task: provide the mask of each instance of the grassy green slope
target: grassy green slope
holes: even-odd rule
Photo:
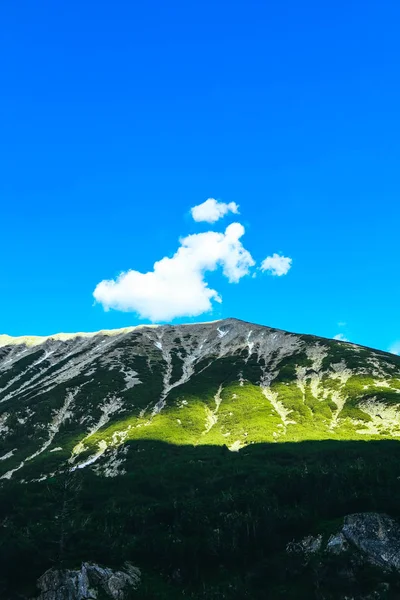
[[[226,348],[217,337],[206,353],[199,352],[198,341],[193,342],[189,334],[178,335],[173,332],[167,352],[144,340],[141,332],[115,339],[110,354],[99,353],[97,344],[72,347],[53,365],[37,350],[23,357],[7,370],[0,371],[0,428],[3,421],[3,434],[0,445],[0,476],[20,478],[26,481],[46,476],[65,465],[80,466],[89,460],[102,464],[129,440],[158,440],[181,445],[224,445],[234,451],[255,443],[334,439],[391,439],[400,435],[400,361],[398,357],[345,343],[308,336],[283,335],[281,346],[262,348],[264,329],[271,338],[274,331],[263,327],[254,347],[248,346],[248,329],[234,333]],[[132,378],[132,385],[126,385],[127,373]]]

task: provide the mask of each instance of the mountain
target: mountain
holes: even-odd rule
[[[0,521],[4,534],[0,546],[0,592],[4,598],[33,598],[36,579],[55,564],[78,568],[81,560],[118,568],[128,560],[147,573],[148,590],[136,591],[134,598],[166,597],[217,598],[288,598],[299,590],[297,576],[291,581],[271,558],[271,552],[286,564],[285,546],[295,535],[309,532],[355,510],[383,510],[396,517],[397,504],[388,497],[397,489],[397,439],[400,435],[400,357],[345,342],[286,332],[233,319],[214,322],[171,326],[141,326],[112,331],[22,338],[0,337]],[[269,574],[271,595],[259,596],[261,563]],[[12,574],[24,563],[23,582]],[[304,576],[306,597],[314,583]]]
[[[332,439],[360,439],[400,436],[400,361],[398,357],[345,342],[293,334],[232,319],[212,323],[152,327],[148,326],[87,334],[18,338],[0,337],[0,368],[1,478],[28,481],[34,477],[46,477],[62,465],[70,464],[73,469],[89,466],[109,477],[123,469],[125,441],[151,439],[177,444],[206,445],[225,445],[233,452],[253,443]]]

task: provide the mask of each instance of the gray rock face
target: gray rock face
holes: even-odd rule
[[[348,550],[349,545],[346,539],[343,534],[344,533],[340,533],[335,535],[331,535],[327,543],[326,547],[326,551],[337,555],[342,553]]]
[[[388,515],[376,513],[357,513],[345,517],[342,528],[338,533],[331,535],[327,541],[320,535],[306,537],[299,541],[290,542],[287,546],[287,552],[297,554],[301,562],[301,568],[309,569],[315,582],[315,597],[319,600],[329,600],[339,597],[334,590],[339,589],[343,600],[385,600],[399,598],[398,589],[388,582],[400,573],[400,525]],[[367,583],[365,578],[367,573],[374,573]]]
[[[83,563],[79,570],[64,570],[50,569],[43,574],[38,581],[38,586],[40,593],[36,600],[95,600],[103,597],[111,600],[124,600],[131,591],[137,588],[140,581],[140,570],[125,562],[123,570],[119,571],[89,563]]]
[[[345,517],[342,529],[336,534],[331,535],[326,544],[323,544],[322,535],[308,536],[298,542],[294,541],[287,544],[287,551],[300,553],[305,555],[314,554],[321,551],[337,555],[348,551],[359,552],[364,559],[378,567],[400,570],[400,525],[388,515],[376,513],[357,513]]]
[[[342,533],[346,539],[362,552],[370,561],[378,566],[400,570],[400,526],[390,517],[384,514],[370,513],[351,514],[345,518]]]

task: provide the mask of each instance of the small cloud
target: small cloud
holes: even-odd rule
[[[337,323],[338,327],[344,327],[348,324],[347,323],[343,321],[340,321]]]
[[[191,208],[191,212],[193,219],[197,222],[202,222],[213,223],[225,216],[229,211],[235,214],[239,214],[239,206],[234,202],[226,203],[220,202],[213,198],[209,198],[203,203]]]
[[[180,240],[180,246],[172,257],[165,257],[154,263],[153,270],[145,273],[134,270],[123,272],[114,280],[103,280],[96,287],[93,293],[95,300],[103,305],[105,310],[111,309],[135,312],[142,318],[154,321],[166,321],[185,316],[196,316],[211,310],[213,306],[212,302],[223,302],[217,290],[209,288],[205,277],[207,272],[215,271],[219,266],[230,283],[236,283],[244,276],[248,274],[255,263],[250,253],[245,249],[240,240],[246,231],[240,223],[231,223],[223,233],[211,231],[190,235]]]
[[[396,341],[398,342],[394,342],[389,348],[388,351],[393,354],[398,355],[400,355],[400,341]]]
[[[260,267],[261,271],[265,272],[266,271],[270,273],[275,276],[281,276],[287,274],[292,264],[292,258],[287,257],[279,255],[275,253],[271,256],[269,256],[263,260]]]
[[[335,340],[347,342],[351,341],[349,340],[345,337],[343,333],[338,333],[332,338]]]

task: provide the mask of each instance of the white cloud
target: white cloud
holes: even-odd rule
[[[388,351],[391,353],[398,355],[400,355],[400,341],[396,341],[398,342],[394,342],[390,347]]]
[[[217,201],[213,198],[210,198],[201,204],[191,208],[191,212],[193,219],[197,222],[201,222],[214,223],[224,216],[229,212],[236,214],[239,214],[239,206],[235,202],[225,203]]]
[[[221,302],[221,298],[217,291],[208,287],[204,274],[221,267],[223,274],[231,283],[235,283],[248,274],[250,269],[255,263],[251,255],[243,246],[240,240],[245,231],[241,223],[231,223],[223,233],[209,231],[204,233],[190,235],[180,240],[180,246],[172,258],[165,257],[155,263],[152,271],[145,273],[133,270],[121,273],[116,280],[103,280],[96,287],[93,294],[96,301],[102,304],[106,310],[111,308],[124,311],[132,311],[151,321],[168,321],[178,317],[199,315],[212,309],[212,301]]]
[[[263,271],[267,271],[276,276],[281,276],[287,274],[290,268],[291,268],[292,260],[291,258],[282,256],[275,253],[271,256],[266,257],[261,264],[260,269]]]
[[[344,327],[348,324],[346,322],[342,321],[341,321],[336,324],[340,327]]]
[[[335,340],[347,342],[349,342],[349,340],[345,337],[343,333],[338,333],[332,338]]]

